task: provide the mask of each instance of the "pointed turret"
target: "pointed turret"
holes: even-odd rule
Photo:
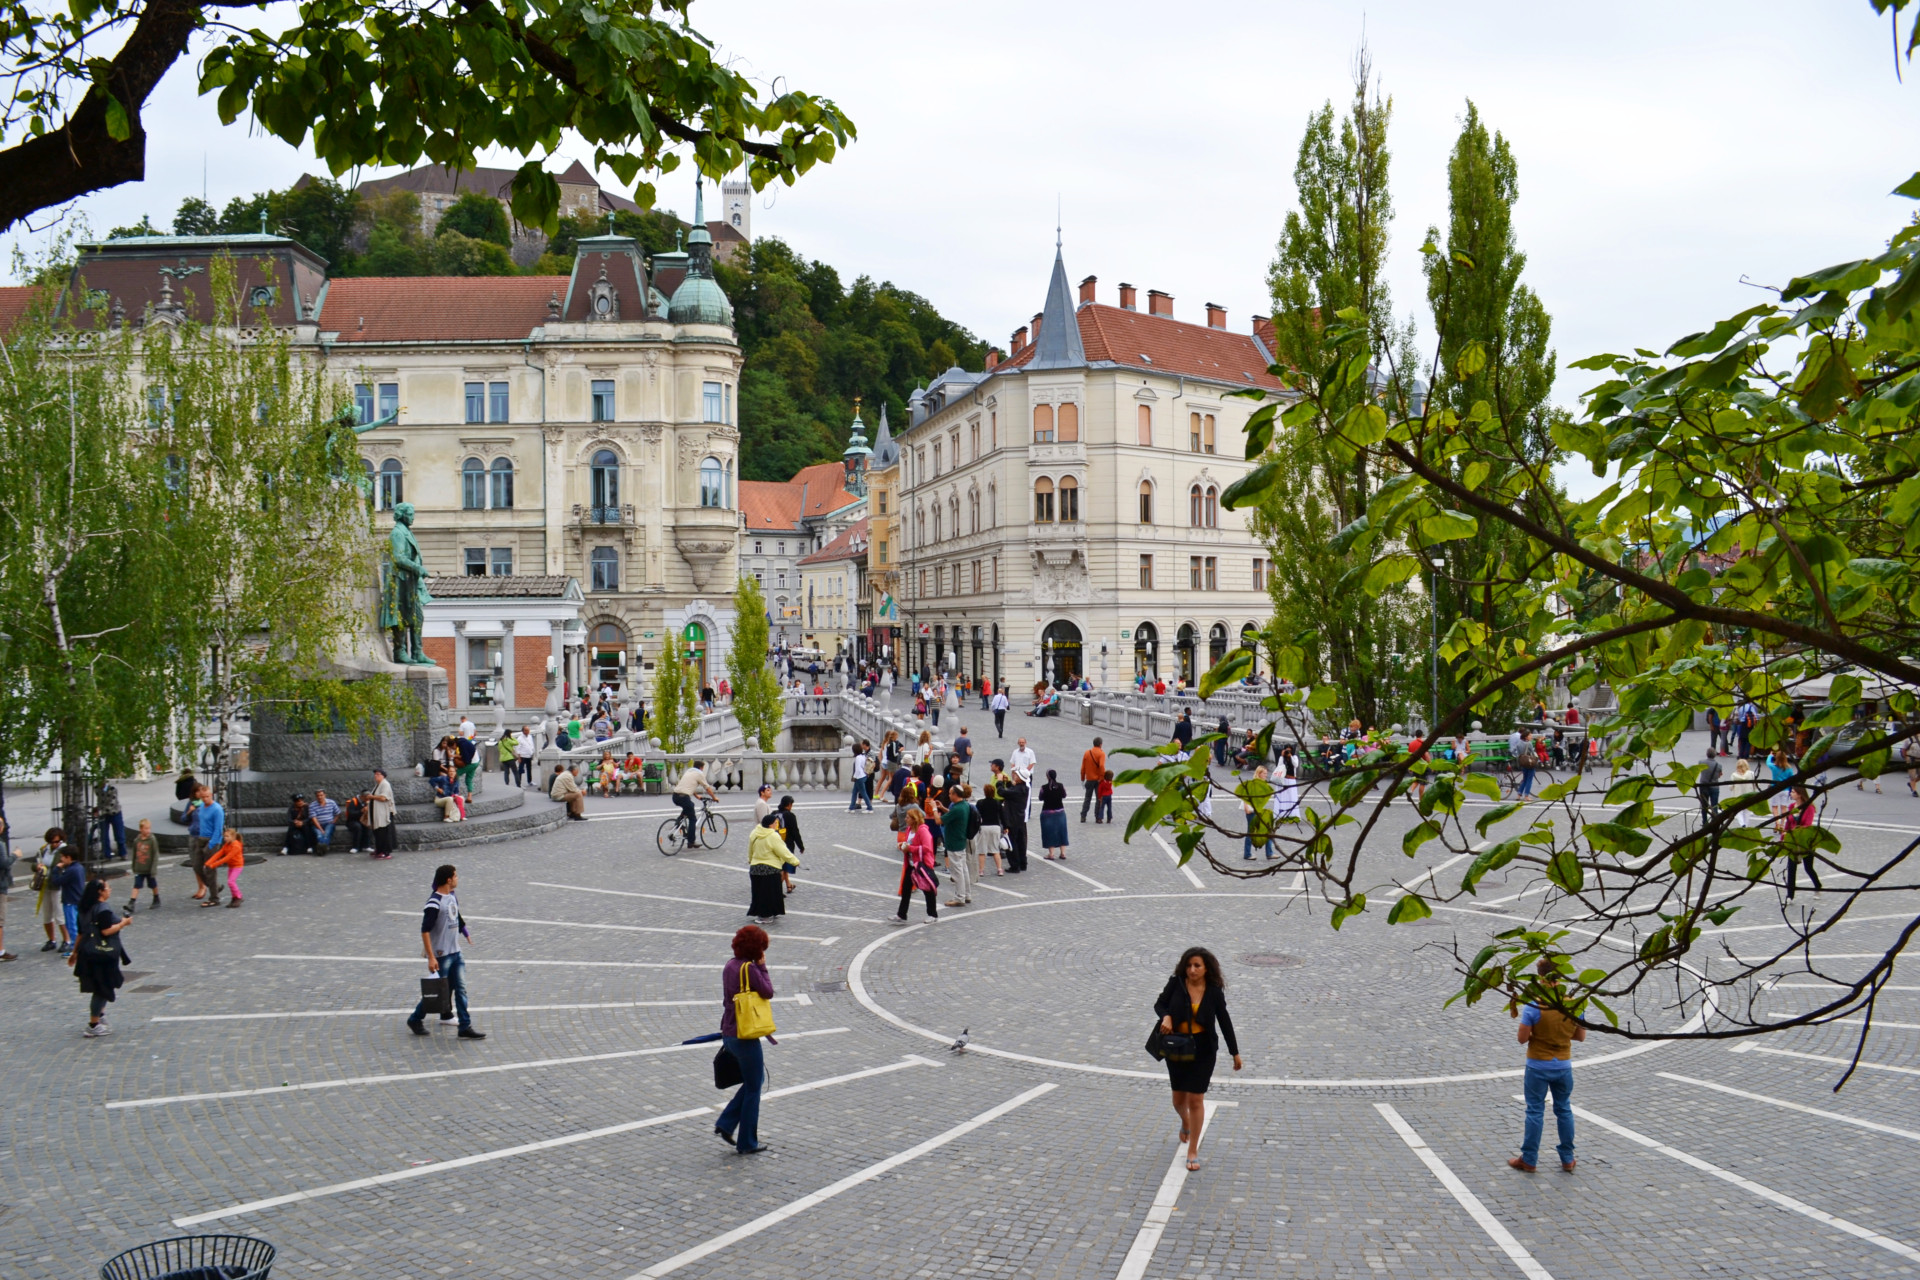
[[[897,465],[900,459],[900,450],[890,433],[886,405],[883,400],[877,434],[869,460],[869,469],[875,471],[884,470]]]
[[[1057,236],[1056,256],[1033,358],[1026,367],[1030,370],[1083,367],[1087,364],[1061,250]]]
[[[687,266],[685,278],[675,291],[669,307],[669,319],[676,324],[695,323],[732,326],[733,318],[731,307],[719,285],[713,280],[711,263],[712,237],[705,227],[703,193],[701,183],[696,178],[696,199],[694,224],[686,239]]]
[[[849,444],[843,452],[843,460],[846,478],[844,484],[848,492],[863,497],[866,491],[866,476],[872,451],[867,444],[864,424],[859,413],[859,401],[856,397],[854,418],[851,425]]]

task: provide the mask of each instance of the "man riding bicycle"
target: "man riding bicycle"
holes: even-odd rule
[[[708,783],[700,761],[693,761],[682,773],[675,785],[672,797],[675,804],[682,812],[687,845],[698,848],[695,807],[693,798],[696,792],[704,791],[710,800],[718,803],[719,797]]]

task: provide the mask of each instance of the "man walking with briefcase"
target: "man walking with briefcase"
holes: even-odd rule
[[[456,894],[458,879],[456,867],[445,863],[435,871],[433,891],[426,904],[421,925],[422,941],[429,971],[445,984],[441,991],[428,995],[426,985],[431,979],[423,980],[423,996],[406,1023],[416,1036],[429,1034],[423,1020],[431,1007],[446,1019],[445,993],[450,992],[455,1003],[459,1023],[458,1038],[484,1040],[486,1034],[473,1028],[464,979],[462,939],[471,940],[460,914]]]

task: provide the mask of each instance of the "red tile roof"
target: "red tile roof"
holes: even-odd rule
[[[452,277],[336,278],[328,286],[319,320],[322,331],[338,331],[340,343],[420,341],[474,341],[522,339],[547,322],[549,299],[556,294],[564,300],[569,282],[568,276]]]
[[[738,487],[738,498],[743,517],[743,528],[748,532],[797,531],[804,519],[826,515],[859,500],[844,488],[845,471],[841,464],[828,462],[804,467],[788,482],[740,481]]]
[[[1157,372],[1203,378],[1223,383],[1279,389],[1282,384],[1267,371],[1268,363],[1251,336],[1094,302],[1080,306],[1075,314],[1088,362],[1110,362]],[[1023,366],[1032,360],[1037,344],[1031,342],[1021,352],[1000,364],[999,369]]]
[[[856,497],[844,489],[845,471],[842,464],[829,462],[810,465],[798,472],[789,483],[803,488],[805,496],[802,519],[824,515],[856,501]]]
[[[818,564],[863,558],[866,553],[870,518],[862,518],[846,528],[832,541],[820,550],[800,559],[799,565]]]
[[[40,290],[37,286],[17,286],[13,287],[0,287],[0,334],[8,333],[26,314]]]

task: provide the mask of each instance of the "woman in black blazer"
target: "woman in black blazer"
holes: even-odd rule
[[[1196,1053],[1181,1058],[1167,1057],[1173,1105],[1182,1122],[1180,1140],[1188,1143],[1188,1170],[1197,1171],[1200,1166],[1197,1154],[1204,1122],[1204,1100],[1215,1066],[1219,1040],[1223,1035],[1236,1072],[1243,1068],[1234,1028],[1224,999],[1225,981],[1218,961],[1206,947],[1188,948],[1153,1008],[1161,1016],[1160,1033],[1193,1035]]]

